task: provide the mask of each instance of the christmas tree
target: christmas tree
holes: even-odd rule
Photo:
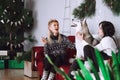
[[[23,42],[26,38],[24,36],[24,32],[29,31],[31,30],[33,26],[33,22],[32,11],[24,8],[24,0],[0,0],[0,45],[1,43],[0,48],[0,50],[6,50],[19,51],[23,51]]]

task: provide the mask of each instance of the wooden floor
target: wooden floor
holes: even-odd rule
[[[26,76],[24,76],[23,71],[24,73],[23,69],[2,69],[4,70],[0,69],[0,80],[39,80],[39,78],[30,78]]]

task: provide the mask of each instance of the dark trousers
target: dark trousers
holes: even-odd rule
[[[96,57],[95,53],[95,49],[89,45],[86,45],[84,48],[84,58],[86,61],[88,57],[89,58],[93,61],[94,66],[96,67],[97,71],[99,71],[99,69]],[[103,52],[100,52],[104,60],[106,60],[110,59],[110,55],[109,57],[106,53]]]
[[[95,54],[94,48],[89,45],[86,45],[83,50],[84,52],[84,58],[86,62],[88,57],[92,60],[95,67],[98,72],[99,70],[98,63],[97,62]],[[77,61],[75,60],[70,67],[70,69],[68,75],[72,80],[74,80],[72,75],[71,74],[72,71],[75,71],[81,68],[79,67]],[[109,56],[103,52],[100,52],[103,57],[104,60],[106,60],[110,58],[110,56]],[[83,62],[84,64],[84,61]]]
[[[80,69],[80,68],[76,60],[75,59],[70,67],[70,71],[69,69],[68,76],[73,80],[74,80],[72,75],[71,74],[72,71],[76,71]],[[84,64],[84,61],[83,62]]]
[[[55,56],[51,54],[49,56],[53,63],[58,67],[60,67],[64,62],[64,54],[62,54]],[[49,62],[46,57],[44,60],[44,69],[47,71],[54,73],[56,73],[55,69],[54,68]]]

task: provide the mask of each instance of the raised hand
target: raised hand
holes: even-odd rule
[[[42,39],[41,40],[43,44],[47,44],[47,41],[45,37],[41,37]]]

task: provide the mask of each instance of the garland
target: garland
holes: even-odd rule
[[[86,17],[90,17],[95,14],[95,10],[96,2],[95,0],[85,0],[84,3],[83,3],[79,6],[73,10],[73,14],[75,18],[82,19]]]
[[[79,5],[81,6],[79,6],[73,10],[73,14],[75,18],[82,19],[84,19],[86,17],[90,17],[94,15],[95,14],[96,0],[83,0],[85,1],[81,4]],[[119,5],[120,1],[120,0],[104,0],[105,4],[110,8],[115,15],[119,15],[120,13],[120,3]]]
[[[115,15],[119,15],[120,13],[120,0],[104,0],[104,1],[106,4],[112,11]]]
[[[29,9],[24,9],[24,1],[22,0],[9,0],[6,4],[5,6],[1,4],[0,6],[1,10],[0,11],[0,21],[3,25],[7,25],[6,24],[10,27],[8,28],[12,28],[12,30],[15,30],[19,28],[17,27],[24,29],[24,31],[30,30],[32,27],[33,23],[31,22],[33,22],[33,18],[31,17],[32,15],[32,11],[28,10]],[[8,0],[4,0],[6,1]]]

